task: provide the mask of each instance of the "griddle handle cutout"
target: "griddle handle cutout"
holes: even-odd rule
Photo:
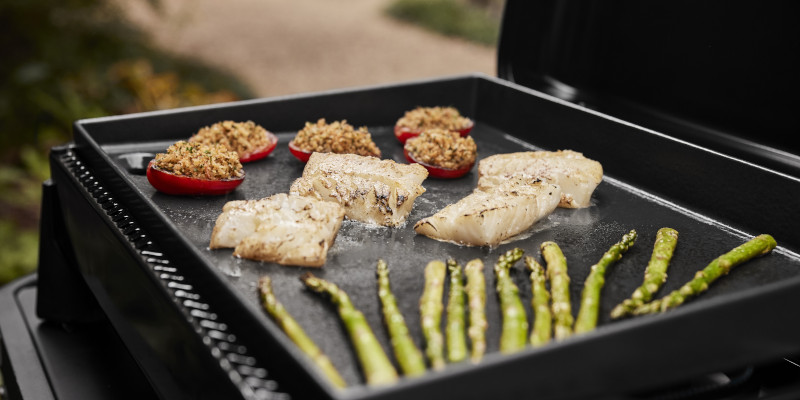
[[[118,158],[124,161],[126,169],[132,174],[141,175],[145,175],[148,163],[156,156],[152,153],[142,152],[136,152],[134,153],[129,153],[123,154],[118,156]]]

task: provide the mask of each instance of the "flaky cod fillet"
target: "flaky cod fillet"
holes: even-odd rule
[[[404,223],[413,206],[415,199],[426,191],[421,184],[428,175],[428,171],[419,164],[398,164],[391,160],[381,160],[376,158],[351,154],[313,153],[305,167],[302,176],[293,182],[289,192],[295,195],[336,202],[344,206],[346,218],[386,226],[397,226]]]
[[[209,247],[213,249],[218,248],[234,248],[233,256],[287,265],[320,267],[325,263],[328,250],[333,243],[344,217],[344,208],[337,203],[321,201],[313,198],[289,195],[282,193],[258,200],[231,201],[225,204],[222,212],[218,217],[213,229]]]
[[[447,241],[470,246],[496,246],[505,240],[525,231],[538,221],[548,216],[558,206],[562,193],[559,186],[538,180],[520,176],[507,179],[494,185],[475,189],[472,193],[453,204],[447,206],[433,215],[417,222],[414,227],[416,232],[438,240]]]
[[[561,187],[561,199],[558,207],[567,208],[583,208],[591,205],[590,201],[593,192],[602,180],[603,170],[600,163],[585,157],[581,153],[570,150],[561,150],[553,152],[545,151],[522,152],[499,154],[487,157],[480,161],[478,167],[479,176],[478,187],[485,188],[496,185],[513,176],[525,176],[540,179],[548,183],[556,184]]]

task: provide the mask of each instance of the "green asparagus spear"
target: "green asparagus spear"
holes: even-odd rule
[[[259,281],[258,285],[263,306],[268,313],[287,335],[302,351],[308,355],[311,359],[329,379],[334,386],[341,388],[346,387],[346,383],[330,360],[318,347],[302,328],[277,299],[273,292],[270,278],[264,275]]]
[[[540,245],[541,252],[547,264],[547,275],[549,279],[552,299],[551,306],[554,322],[554,336],[556,340],[562,340],[572,335],[573,331],[573,320],[569,287],[570,279],[567,270],[567,261],[561,249],[555,242],[547,241]]]
[[[444,289],[444,281],[446,273],[446,266],[444,262],[435,260],[428,263],[425,269],[425,284],[419,305],[422,330],[426,343],[425,353],[433,369],[439,370],[445,367],[444,350],[444,339],[440,327],[443,308],[442,298]]]
[[[486,295],[484,271],[484,263],[479,259],[473,259],[467,263],[463,270],[466,277],[466,291],[468,299],[469,317],[469,326],[467,331],[472,345],[470,358],[473,363],[479,363],[486,351],[486,342],[485,333],[488,327],[485,311]]]
[[[739,246],[713,260],[702,270],[698,271],[693,279],[661,299],[650,302],[638,307],[633,311],[633,315],[639,315],[663,312],[678,306],[690,298],[704,292],[715,281],[722,276],[727,274],[732,268],[753,258],[768,253],[778,245],[771,235],[762,234]]]
[[[389,268],[384,260],[378,260],[377,266],[378,286],[378,294],[382,304],[382,309],[385,322],[389,333],[394,354],[401,369],[405,375],[412,376],[424,374],[426,370],[425,361],[423,356],[411,337],[407,326],[403,316],[398,307],[395,297],[392,292],[389,277]]]
[[[666,280],[668,267],[676,246],[678,237],[678,233],[674,228],[660,228],[657,234],[651,258],[645,270],[644,279],[642,285],[634,291],[630,298],[625,300],[614,308],[611,313],[611,317],[615,319],[628,315],[636,308],[650,301],[655,293],[658,291]]]
[[[544,268],[531,256],[527,256],[524,261],[531,272],[530,277],[532,288],[532,298],[531,302],[534,313],[534,317],[533,328],[530,335],[530,341],[533,347],[538,347],[544,345],[550,341],[552,333],[552,314],[550,308],[550,295],[546,287],[546,280]]]
[[[500,351],[507,354],[523,350],[527,343],[528,327],[527,315],[519,296],[518,288],[513,282],[510,275],[510,270],[513,266],[523,255],[523,249],[515,248],[500,256],[494,267],[496,278],[496,287],[499,298],[502,316],[502,326],[500,342]]]
[[[596,327],[598,318],[600,298],[601,292],[605,282],[605,274],[608,267],[621,258],[623,253],[633,246],[637,237],[637,232],[632,229],[629,233],[625,234],[619,242],[615,244],[604,254],[599,262],[591,267],[591,271],[584,284],[578,316],[574,327],[575,333],[584,333],[592,330]]]
[[[447,346],[447,358],[449,362],[454,363],[460,362],[467,358],[466,327],[465,292],[462,274],[462,266],[452,259],[447,260],[447,266],[450,276],[450,286],[448,298],[446,327],[445,330]]]
[[[398,381],[398,374],[373,332],[363,314],[355,308],[347,294],[333,283],[317,277],[309,272],[303,275],[301,279],[308,288],[315,292],[327,294],[338,309],[339,314],[350,337],[364,373],[367,384],[372,385],[389,384]]]

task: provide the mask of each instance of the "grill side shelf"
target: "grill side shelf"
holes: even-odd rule
[[[157,240],[149,235],[137,220],[81,159],[75,152],[68,148],[51,154],[51,164],[62,204],[67,233],[73,244],[78,266],[92,292],[146,374],[170,398],[212,398],[220,394],[221,386],[232,386],[244,399],[290,399],[289,394],[280,391],[278,384],[225,321],[182,271],[187,267],[172,262],[158,247]],[[206,375],[216,375],[216,380],[229,380],[227,385],[199,382],[195,370],[203,367],[185,365],[187,360],[196,359],[217,367],[218,371],[204,371]],[[172,314],[171,329],[180,322],[183,332],[158,326],[165,314]],[[129,288],[145,278],[157,282],[161,290],[152,285],[136,285],[135,290]],[[188,332],[201,344],[187,344],[181,335]],[[128,287],[127,293],[113,293],[121,284]],[[198,350],[206,354],[177,354],[176,351],[191,352]],[[95,221],[86,215],[95,210]],[[172,348],[177,342],[185,342],[178,348]],[[169,302],[172,307],[162,307]]]

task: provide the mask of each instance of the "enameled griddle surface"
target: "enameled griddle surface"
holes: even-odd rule
[[[414,233],[413,223],[468,195],[477,183],[477,166],[465,177],[453,180],[427,179],[423,184],[427,191],[417,199],[405,225],[392,228],[348,220],[344,222],[323,268],[305,268],[233,258],[231,249],[208,249],[211,232],[224,204],[228,201],[257,199],[288,191],[292,181],[301,175],[304,165],[290,154],[287,145],[295,133],[278,133],[280,141],[274,153],[264,160],[245,164],[246,180],[237,190],[226,196],[204,197],[181,197],[162,194],[154,190],[143,175],[130,175],[131,182],[157,205],[185,237],[202,252],[209,265],[225,275],[231,285],[256,306],[259,301],[255,283],[263,275],[271,276],[277,297],[329,356],[352,385],[362,382],[357,360],[337,314],[326,299],[305,289],[298,277],[309,271],[337,284],[351,296],[355,305],[365,314],[388,353],[391,349],[380,311],[375,276],[377,259],[383,259],[389,264],[391,284],[413,336],[420,347],[424,346],[419,323],[418,303],[423,287],[423,269],[430,260],[454,258],[463,264],[477,257],[484,262],[487,282],[488,350],[489,354],[498,352],[500,315],[494,289],[493,267],[498,255],[517,246],[543,263],[538,246],[545,241],[554,241],[559,244],[568,260],[573,311],[576,315],[582,286],[591,266],[601,258],[604,252],[630,230],[638,232],[636,244],[608,272],[600,309],[600,329],[612,323],[608,315],[612,308],[631,294],[641,282],[659,227],[672,227],[680,233],[676,252],[670,265],[669,278],[660,293],[664,294],[679,287],[717,256],[746,241],[750,237],[643,192],[607,176],[594,193],[591,206],[583,209],[560,209],[518,237],[495,248],[477,248],[436,241]],[[800,273],[798,262],[778,253],[747,263],[713,285],[698,301],[774,282]],[[479,123],[472,134],[479,147],[479,159],[494,154],[541,149]],[[392,127],[377,126],[368,128],[386,158],[403,163],[402,146],[392,134]],[[530,317],[530,283],[522,261],[515,266],[513,275]],[[163,152],[170,143],[143,143],[136,146],[137,151]],[[602,163],[604,157],[587,154]],[[582,151],[577,142],[573,150]],[[112,157],[117,149],[108,149]]]
[[[327,393],[333,398],[434,398],[445,393],[468,398],[497,392],[478,383],[485,379],[501,382],[504,395],[523,395],[533,390],[543,398],[635,389],[778,355],[781,350],[796,347],[783,339],[800,330],[783,308],[762,308],[769,300],[797,304],[788,291],[800,283],[800,257],[791,250],[799,248],[791,221],[798,212],[780,203],[761,201],[800,192],[800,181],[595,113],[501,81],[479,76],[225,105],[79,123],[77,143],[85,154],[96,155],[95,165],[111,164],[106,176],[130,190],[131,203],[143,203],[145,229],[150,218],[162,219],[199,258],[193,269],[208,270],[220,280],[205,298],[245,325],[232,328],[265,332],[264,341],[275,342],[269,335],[279,332],[260,307],[255,283],[263,275],[271,276],[276,296],[342,373],[352,389]],[[573,149],[603,164],[605,175],[586,209],[559,209],[524,233],[495,248],[465,247],[415,234],[413,224],[471,193],[477,181],[477,164],[468,175],[454,180],[426,179],[405,225],[393,228],[345,220],[322,268],[301,268],[234,258],[231,249],[208,249],[211,232],[224,204],[232,200],[253,200],[288,191],[292,182],[302,175],[304,165],[290,154],[287,144],[306,121],[347,119],[353,126],[367,126],[384,158],[404,163],[402,147],[392,133],[393,124],[405,111],[417,106],[454,105],[477,122],[471,134],[477,143],[479,160],[494,154],[534,150]],[[484,262],[487,286],[488,352],[481,364],[464,363],[386,388],[366,389],[356,356],[336,311],[326,298],[305,289],[298,277],[309,271],[342,287],[365,316],[392,360],[390,342],[382,320],[375,276],[378,258],[389,264],[391,285],[415,342],[423,348],[418,306],[423,287],[423,269],[428,262],[450,258],[465,264],[476,257]],[[609,268],[601,299],[599,325],[595,332],[513,355],[499,354],[500,317],[492,267],[500,254],[517,246],[543,263],[538,246],[545,241],[558,242],[568,261],[573,312],[576,316],[583,283],[592,265],[630,229],[639,233],[635,245]],[[246,181],[229,195],[210,197],[172,196],[157,192],[140,171],[132,171],[121,155],[140,152],[161,153],[174,141],[188,138],[199,128],[224,119],[255,121],[279,136],[279,145],[267,159],[245,164]],[[681,235],[665,283],[658,297],[680,287],[713,259],[761,233],[774,234],[780,248],[740,266],[711,286],[707,292],[666,314],[611,321],[608,313],[639,286],[652,251],[657,230],[671,226]],[[511,274],[532,321],[530,283],[523,262],[517,263]],[[742,180],[757,184],[763,196],[737,190]],[[639,365],[634,371],[618,373],[625,366]],[[314,369],[307,360],[297,359],[298,363]]]

